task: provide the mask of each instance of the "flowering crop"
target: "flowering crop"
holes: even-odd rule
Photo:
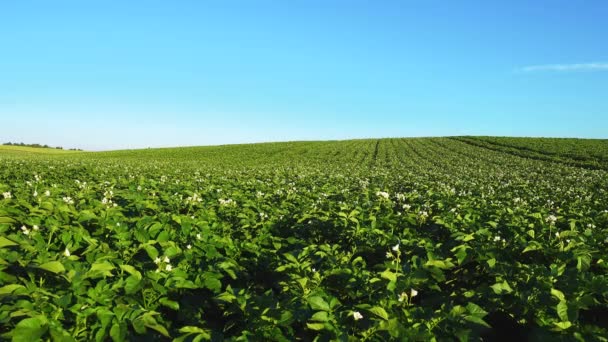
[[[464,137],[303,142],[86,153],[52,153],[0,152],[0,337],[17,340],[173,340],[178,341],[227,340],[285,341],[290,340],[490,340],[514,334],[536,340],[607,340],[608,278],[608,152],[601,141]]]

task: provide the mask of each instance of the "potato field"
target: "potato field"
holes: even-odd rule
[[[513,341],[608,341],[608,140],[471,137],[455,137],[275,143],[101,152],[48,152],[38,149],[0,147],[0,339],[18,341],[330,341],[492,341],[506,339]]]

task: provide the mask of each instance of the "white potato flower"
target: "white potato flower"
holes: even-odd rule
[[[30,230],[25,226],[22,226],[21,228],[22,232],[26,235],[29,235],[30,234]]]
[[[379,197],[383,197],[381,198],[388,199],[389,197],[389,193],[387,192],[382,191],[378,191],[377,193],[376,191],[376,195]]]

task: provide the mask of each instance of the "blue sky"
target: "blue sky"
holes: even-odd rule
[[[270,141],[344,139],[374,137],[468,135],[608,137],[608,1],[359,1],[355,0],[293,1],[55,1],[6,1],[0,4],[0,139],[97,150],[164,146],[201,145]]]

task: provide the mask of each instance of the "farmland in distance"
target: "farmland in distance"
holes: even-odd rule
[[[608,140],[476,137],[447,137],[275,143],[98,152],[48,151],[30,148],[0,147],[0,337],[17,341],[165,340],[186,341],[217,340],[291,341],[296,340],[495,340],[508,335],[531,340],[608,341]]]

